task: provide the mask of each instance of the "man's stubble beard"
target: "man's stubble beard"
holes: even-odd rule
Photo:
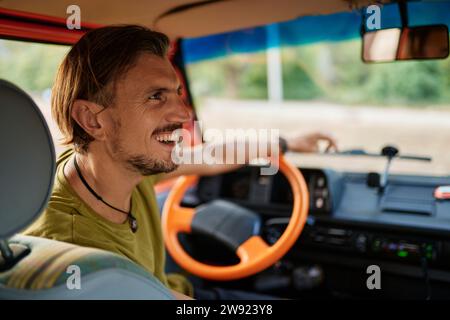
[[[168,173],[174,171],[179,166],[171,161],[172,160],[167,161],[159,159],[154,159],[147,157],[143,155],[135,155],[133,156],[129,156],[126,160],[128,167],[144,176],[148,176],[160,173]]]
[[[139,174],[143,176],[148,176],[157,174],[162,173],[168,173],[173,171],[177,169],[178,165],[171,160],[164,160],[160,159],[152,158],[146,155],[141,154],[137,154],[133,155],[126,151],[124,147],[120,138],[121,134],[120,133],[120,124],[117,124],[112,145],[112,149],[114,158],[124,163],[128,169]]]

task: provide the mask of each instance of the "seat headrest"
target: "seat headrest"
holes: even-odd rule
[[[29,95],[11,83],[0,79],[0,209],[0,239],[5,239],[22,230],[30,224],[44,209],[51,193],[55,171],[55,154],[54,147],[49,129],[40,111]]]

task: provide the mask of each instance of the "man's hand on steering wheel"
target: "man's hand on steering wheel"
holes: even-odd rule
[[[288,150],[292,152],[312,153],[321,152],[320,143],[325,141],[326,145],[324,152],[338,151],[337,145],[336,141],[331,135],[319,132],[315,132],[305,135],[299,135],[286,139],[287,143]]]

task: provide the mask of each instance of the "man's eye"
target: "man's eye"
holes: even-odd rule
[[[181,88],[177,89],[177,94],[180,96],[184,95],[183,94],[183,90],[184,89]]]
[[[149,100],[162,100],[162,93],[160,92],[158,92],[154,94],[149,97]]]

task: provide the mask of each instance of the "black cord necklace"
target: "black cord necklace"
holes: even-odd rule
[[[132,231],[134,233],[137,231],[138,227],[136,218],[132,215],[131,210],[131,206],[129,212],[122,210],[111,205],[102,199],[102,197],[97,194],[89,185],[81,173],[81,171],[78,165],[76,160],[76,156],[74,156],[74,165],[76,169],[78,175],[81,181],[91,194],[95,196],[95,198],[114,210],[118,211],[127,215],[129,224]]]

